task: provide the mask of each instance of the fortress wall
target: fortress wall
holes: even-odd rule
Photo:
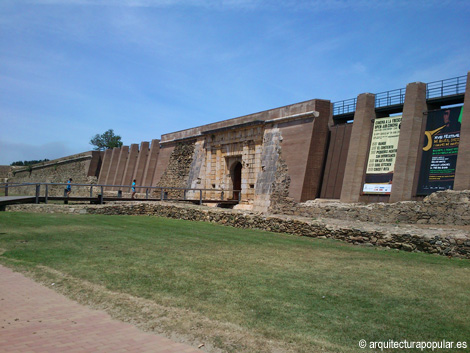
[[[461,123],[456,124],[455,115],[458,108],[448,112],[432,112],[445,104],[455,104],[462,101],[462,94],[437,99],[426,97],[426,84],[418,82],[408,84],[406,90],[396,105],[376,106],[376,95],[368,93],[360,94],[357,99],[353,123],[333,125],[331,101],[315,99],[162,135],[161,140],[132,145],[105,151],[95,158],[90,152],[61,159],[68,162],[47,162],[62,172],[54,178],[40,174],[38,165],[31,170],[21,169],[15,174],[16,180],[34,181],[59,180],[64,183],[69,177],[82,181],[78,175],[98,179],[98,184],[130,185],[135,178],[138,186],[155,186],[205,189],[203,198],[220,199],[221,193],[215,189],[224,189],[224,198],[238,199],[239,193],[230,190],[241,189],[241,202],[238,208],[277,212],[282,209],[296,207],[296,203],[312,200],[319,197],[337,199],[347,203],[362,202],[391,202],[424,199],[423,195],[436,189],[432,184],[446,164],[455,165],[455,156],[458,150],[454,190],[470,189],[470,104],[463,106]],[[441,122],[445,114],[453,114],[452,125],[428,128],[426,122]],[[64,166],[74,159],[87,160],[78,174]],[[431,148],[448,148],[434,152],[423,152],[425,128]],[[470,75],[469,71],[464,101],[470,101]],[[381,137],[371,142],[375,124],[382,127],[378,131]],[[394,142],[385,141],[388,132],[395,136]],[[347,113],[339,119],[353,119]],[[426,159],[426,170],[420,167]],[[365,188],[369,187],[378,188],[379,192]],[[452,188],[452,184],[444,184],[446,188]],[[115,187],[109,193],[123,188]],[[388,116],[389,120],[377,120]],[[427,116],[434,114],[433,120]],[[437,136],[435,141],[429,136]],[[368,163],[371,167],[367,175]],[[397,116],[401,113],[401,121]]]
[[[104,184],[108,185],[113,184],[117,169],[117,163],[118,165],[121,149],[122,148],[113,148],[111,154],[111,159],[109,167],[107,176],[104,182]]]
[[[339,199],[340,197],[344,177],[345,167],[351,135],[352,128],[352,124],[339,124],[330,127],[330,138],[327,157],[324,174],[322,180],[322,188],[320,197],[326,199]]]
[[[124,172],[129,154],[129,146],[122,146],[120,149],[119,158],[116,169],[116,173],[113,180],[112,184],[117,185],[122,185],[123,178]],[[114,187],[113,190],[116,191],[120,189],[119,187]]]
[[[442,108],[449,109],[446,104],[455,104],[459,100],[427,100],[425,83],[415,82],[407,85],[405,94],[394,168],[391,173],[393,177],[391,193],[387,194],[366,194],[362,188],[365,182],[367,166],[371,145],[372,133],[375,119],[390,116],[381,109],[375,108],[375,95],[367,93],[358,96],[347,157],[345,165],[345,174],[341,188],[340,201],[345,202],[392,202],[416,200],[424,199],[423,191],[419,195],[419,185],[424,179],[420,180],[424,153],[425,132],[429,115]],[[456,145],[458,149],[455,171],[455,179],[450,175],[452,170],[452,156],[444,148],[434,153],[444,156],[438,158],[433,154],[432,160],[435,165],[442,164],[442,169],[435,166],[429,169],[429,173],[433,173],[433,179],[429,175],[429,180],[438,180],[440,172],[445,176],[441,178],[444,183],[440,187],[452,188],[452,182],[454,190],[463,190],[470,189],[470,167],[468,162],[470,158],[470,104],[464,104],[462,109],[461,124],[453,121],[445,127],[445,122],[441,121],[438,129],[426,132],[429,136],[433,136],[445,128],[438,138],[442,138],[446,141],[450,141],[446,146],[454,146],[454,140],[458,141]],[[470,101],[470,72],[468,72],[464,102]],[[328,156],[327,159],[333,160],[333,156]]]
[[[375,109],[375,94],[365,93],[358,96],[356,108],[349,146],[345,169],[345,174],[340,199],[343,202],[358,202],[362,192],[362,187],[365,169],[367,161],[372,133],[372,119],[376,118]]]
[[[276,202],[286,197],[298,202],[319,196],[328,139],[328,124],[331,118],[331,105],[329,101],[321,100],[313,100],[283,107],[178,132],[162,136],[160,153],[154,178],[159,186],[195,187],[210,190],[203,193],[205,199],[218,199],[221,192],[212,189],[233,190],[239,177],[241,188],[241,205],[236,207],[264,211],[270,207],[273,188],[277,180],[288,193],[278,191]],[[182,144],[191,142],[193,148],[182,155]],[[240,163],[242,167],[240,176],[233,175],[235,166]],[[238,198],[238,193],[224,192],[224,198]]]
[[[195,145],[195,140],[188,140],[186,141],[181,141],[176,143],[169,157],[167,166],[156,185],[161,187],[182,188],[188,188],[189,177],[193,160]],[[167,194],[169,198],[183,198],[185,192],[181,190],[174,191],[166,190]],[[156,197],[160,196],[160,190],[153,191]]]
[[[132,179],[133,181],[135,178],[137,186],[138,185],[145,185],[143,184],[144,174],[144,170],[147,163],[147,161],[149,157],[149,142],[141,142],[141,143],[137,160]]]
[[[161,178],[163,174],[167,168],[170,160],[171,155],[177,143],[173,142],[171,143],[161,144],[158,159],[156,165],[156,166],[153,177],[153,184],[158,185],[160,182]]]
[[[98,184],[106,184],[106,180],[108,176],[109,172],[109,168],[111,163],[112,149],[109,149],[105,151],[104,152],[101,170],[99,174],[98,180]]]
[[[307,101],[293,104],[260,112],[247,115],[240,117],[225,120],[201,126],[183,130],[162,135],[161,144],[162,144],[181,139],[194,138],[210,131],[215,130],[222,129],[258,121],[263,121],[276,119],[306,112],[312,110],[315,100],[309,100]]]
[[[4,165],[0,165],[0,182],[6,181],[9,176],[11,172],[12,168],[11,166]]]
[[[160,146],[159,142],[160,140],[155,139],[151,142],[149,154],[147,159],[143,175],[142,185],[149,186],[147,185],[152,185],[152,186],[156,184],[156,182],[154,183],[153,179],[158,159],[160,150]]]
[[[99,175],[99,184],[106,185],[130,185],[135,178],[138,186],[154,186],[153,177],[158,159],[160,147],[158,139],[153,139],[151,147],[149,142],[142,142],[139,149],[139,144],[133,144],[130,146],[123,146],[119,148],[108,149],[104,152],[102,172]],[[130,188],[117,187],[106,187],[105,191],[117,194],[118,189],[129,193]],[[145,192],[142,188],[136,192]]]
[[[59,183],[66,183],[69,178],[73,178],[73,183],[96,184],[98,180],[99,171],[102,163],[103,153],[98,151],[87,152],[45,162],[34,165],[28,167],[16,168],[12,176],[8,180],[9,183],[31,183],[36,182]],[[34,191],[34,187],[11,188],[9,192],[13,195],[17,194],[21,195],[26,194],[30,194]],[[63,190],[66,186],[49,186],[49,196],[63,196]],[[89,187],[74,187],[74,195],[78,195],[85,196],[89,195]]]
[[[425,119],[423,119],[424,113],[428,110],[426,100],[426,84],[419,82],[415,82],[407,85],[400,132],[400,136],[398,145],[396,158],[392,192],[390,196],[390,202],[394,202],[404,200],[412,200],[416,194],[417,181],[419,173],[420,160],[424,135]]]
[[[308,155],[306,163],[306,169],[303,181],[300,202],[304,201],[314,199],[320,196],[321,187],[323,172],[327,154],[329,127],[328,126],[332,112],[330,102],[325,100],[315,100],[313,109],[319,114],[313,121],[313,125],[311,133],[310,146],[308,146]],[[288,163],[288,157],[286,157],[286,162]]]

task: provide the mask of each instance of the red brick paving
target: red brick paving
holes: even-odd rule
[[[130,324],[112,319],[107,313],[91,309],[81,305],[30,279],[5,267],[0,266],[0,353],[57,353],[61,352],[74,353],[92,352],[97,353],[125,353],[130,352],[147,353],[200,353],[202,351],[181,343],[177,343],[158,335],[142,332]]]

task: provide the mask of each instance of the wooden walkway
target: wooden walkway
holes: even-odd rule
[[[106,202],[115,202],[124,201],[128,202],[157,201],[165,201],[188,202],[196,204],[217,204],[218,206],[227,208],[238,204],[240,201],[241,190],[205,189],[167,187],[138,186],[134,188],[145,192],[145,197],[142,197],[143,192],[136,194],[142,198],[128,198],[122,197],[122,190],[126,188],[130,190],[133,186],[125,185],[73,184],[59,183],[45,183],[37,182],[35,183],[0,183],[0,189],[4,189],[4,196],[0,198],[0,208],[3,209],[6,205],[22,203],[48,203],[48,201],[62,201],[66,204],[70,201],[83,203],[89,202],[93,204],[102,204]],[[50,195],[49,191],[51,187],[66,187],[84,187],[89,188],[89,197],[77,196],[73,193],[67,197],[65,190],[63,196],[54,196]],[[20,193],[17,188],[23,187],[35,188],[34,196],[9,196],[9,190]],[[209,191],[209,195],[220,194],[220,198],[216,199],[202,199]],[[174,199],[170,197],[175,192],[184,196],[179,199]],[[118,190],[114,196],[109,196],[108,190]],[[225,198],[229,195],[238,195],[237,200]],[[188,198],[187,192],[193,193]]]
[[[73,196],[69,197],[51,196],[47,197],[47,201],[43,195],[37,198],[34,196],[2,196],[0,199],[0,207],[13,204],[28,203],[44,203],[48,201],[64,201],[64,203],[68,203],[69,201],[78,202],[89,202],[93,204],[97,204],[114,201],[115,202],[139,202],[162,201],[160,198],[138,198],[108,197],[105,196],[101,201],[101,197],[83,197]],[[164,201],[190,202],[195,204],[206,203],[216,203],[225,206],[230,206],[238,204],[238,200],[221,200],[199,199],[195,200],[185,199],[164,199]]]
[[[0,206],[3,206],[11,204],[26,203],[33,203],[36,201],[36,197],[32,196],[1,196],[0,199]]]

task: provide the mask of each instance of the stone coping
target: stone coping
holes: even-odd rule
[[[287,105],[280,107],[262,111],[229,119],[219,121],[191,128],[173,132],[162,135],[160,143],[163,144],[168,143],[172,141],[190,138],[201,135],[201,132],[205,130],[211,130],[236,125],[257,120],[270,120],[287,116],[305,113],[305,110],[301,110],[316,101],[323,101],[320,99],[312,99],[305,101]]]
[[[42,162],[29,166],[21,166],[14,170],[14,174],[18,173],[31,170],[45,168],[57,165],[65,164],[94,158],[92,153],[97,151],[90,151],[77,154],[62,158],[51,160],[46,162]]]
[[[307,112],[279,117],[271,119],[257,119],[240,122],[233,121],[233,124],[225,124],[209,129],[205,126],[190,129],[175,133],[165,135],[160,142],[162,145],[197,138],[201,136],[217,133],[229,130],[233,130],[247,127],[271,124],[274,124],[311,118],[316,118],[319,116],[319,112],[315,111],[309,111]],[[213,126],[211,124],[206,126]]]

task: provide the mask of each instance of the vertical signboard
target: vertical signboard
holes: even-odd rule
[[[365,182],[363,186],[363,194],[390,194],[392,186],[392,182],[398,143],[402,116],[395,116],[375,119],[366,173]]]
[[[452,189],[454,181],[458,149],[460,138],[460,130],[463,107],[456,107],[452,108],[444,109],[428,112],[425,135],[417,194],[420,195],[427,195],[440,190]]]

